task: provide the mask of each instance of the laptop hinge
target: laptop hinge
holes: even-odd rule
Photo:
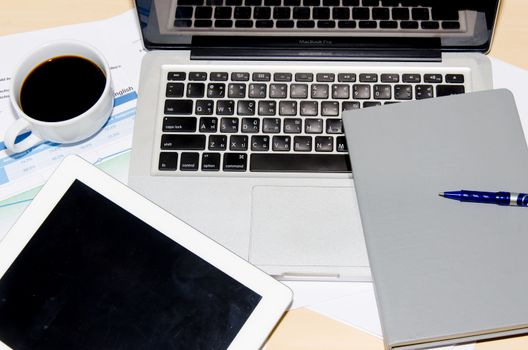
[[[442,56],[439,40],[430,38],[424,39],[378,38],[373,39],[357,38],[310,38],[282,37],[276,38],[262,37],[258,38],[252,37],[219,37],[203,36],[193,38],[191,53],[191,59],[198,60],[231,60],[235,59],[244,60],[302,60],[361,61],[416,61],[439,62]]]

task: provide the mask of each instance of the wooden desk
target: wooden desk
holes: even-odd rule
[[[107,18],[121,13],[133,7],[133,0],[45,0],[1,0],[0,11],[0,35],[10,34],[68,24],[72,24]],[[491,51],[491,55],[528,70],[528,0],[503,0],[494,42]]]

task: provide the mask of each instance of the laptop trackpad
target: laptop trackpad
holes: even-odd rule
[[[258,186],[253,188],[252,197],[252,211],[249,259],[251,263],[262,266],[313,266],[316,273],[318,266],[368,266],[368,263],[355,192],[352,187],[296,187]]]

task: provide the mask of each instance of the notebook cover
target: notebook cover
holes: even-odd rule
[[[386,348],[419,349],[516,334],[528,333],[528,250],[528,208],[460,202],[439,197],[440,192],[463,189],[489,191],[528,192],[528,150],[513,97],[508,90],[495,90],[346,112],[343,117],[358,199]]]

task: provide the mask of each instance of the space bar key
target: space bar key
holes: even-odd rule
[[[348,155],[344,154],[268,154],[255,153],[251,154],[250,163],[250,171],[255,172],[315,172],[336,173],[351,172],[351,167]]]

